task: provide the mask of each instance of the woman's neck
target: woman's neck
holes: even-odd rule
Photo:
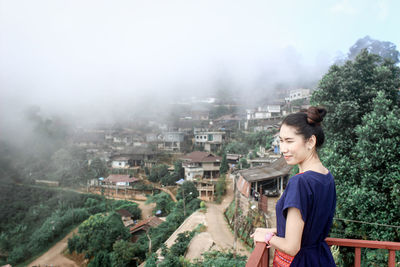
[[[317,154],[316,153],[312,153],[311,155],[304,160],[298,164],[299,168],[299,172],[304,172],[309,171],[309,170],[318,172],[325,173],[328,171],[322,164]]]

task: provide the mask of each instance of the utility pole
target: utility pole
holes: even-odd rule
[[[236,260],[237,242],[237,236],[238,228],[237,230],[238,212],[238,206],[237,189],[237,178],[235,174],[234,181],[234,201],[235,205],[234,220],[234,236],[233,251],[234,257]]]
[[[184,215],[185,219],[186,217],[186,212],[185,203],[185,199],[184,188],[182,184],[182,189],[183,201]]]

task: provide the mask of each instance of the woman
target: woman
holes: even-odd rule
[[[325,241],[331,227],[336,205],[336,193],[334,179],[329,170],[322,165],[316,150],[321,147],[324,141],[324,133],[320,125],[326,113],[324,108],[310,107],[307,111],[288,115],[282,123],[280,130],[280,149],[288,165],[298,165],[299,173],[291,178],[276,206],[277,228],[257,228],[253,235],[254,242],[265,242],[276,250],[272,266],[301,266],[312,267],[319,266],[323,267],[336,266],[329,248]]]

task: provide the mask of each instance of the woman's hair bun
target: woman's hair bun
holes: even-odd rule
[[[308,108],[306,112],[307,118],[307,122],[312,125],[320,125],[327,112],[325,108],[321,107],[318,107],[312,106]]]

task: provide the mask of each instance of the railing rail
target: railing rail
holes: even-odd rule
[[[329,246],[336,245],[336,246],[353,247],[355,248],[355,252],[354,267],[361,267],[361,248],[385,249],[389,251],[389,255],[388,264],[389,267],[395,267],[396,264],[395,259],[395,253],[400,250],[400,242],[377,241],[367,240],[350,239],[332,238],[327,238],[326,241]],[[246,267],[262,267],[269,266],[269,250],[264,242],[257,242],[255,247],[247,262]]]

